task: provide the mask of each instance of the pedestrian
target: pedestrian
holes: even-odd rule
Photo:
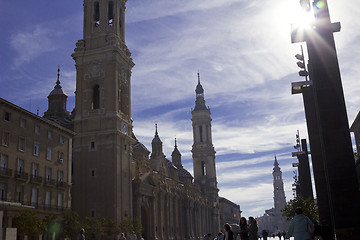
[[[82,228],[80,229],[80,233],[78,239],[79,240],[85,240],[85,232],[84,228]]]
[[[279,240],[283,239],[282,238],[282,234],[283,233],[279,232],[278,233]]]
[[[203,240],[211,240],[211,238],[212,234],[210,233],[207,234],[203,236]]]
[[[224,240],[225,237],[223,233],[220,231],[217,236],[214,240]]]
[[[245,217],[241,217],[239,223],[240,232],[240,236],[241,240],[247,240],[249,239],[248,232],[249,234],[249,229],[247,221]]]
[[[311,240],[312,238],[311,236],[314,230],[314,226],[312,222],[309,218],[304,215],[302,210],[299,206],[295,211],[296,215],[295,216],[291,221],[285,239],[289,239],[292,235],[294,236],[294,240]]]
[[[231,227],[227,222],[224,226],[225,234],[225,236],[224,240],[234,240],[233,231],[232,232]]]
[[[268,232],[264,229],[262,232],[262,236],[263,240],[267,240],[268,236]]]
[[[121,233],[120,236],[119,240],[126,240],[125,234],[123,233]]]
[[[136,240],[137,238],[137,237],[134,231],[132,231],[129,236],[129,240]]]
[[[257,240],[258,238],[258,230],[257,221],[253,218],[255,217],[249,217],[249,240]]]

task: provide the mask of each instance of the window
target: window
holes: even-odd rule
[[[49,147],[47,149],[47,157],[46,155],[47,160],[51,160],[52,158],[52,149],[53,148]]]
[[[8,165],[8,155],[1,154],[1,169],[3,170],[7,169]]]
[[[52,131],[48,131],[48,139],[53,139],[53,132]]]
[[[202,176],[206,176],[206,166],[204,161],[201,162]]]
[[[20,119],[20,127],[22,128],[26,128],[26,119]]]
[[[39,143],[38,142],[34,142],[34,150],[33,154],[36,156],[40,155],[39,154]]]
[[[1,201],[5,201],[6,199],[6,184],[4,183],[0,183],[0,199]]]
[[[4,114],[4,120],[6,121],[10,121],[10,116],[11,116],[10,112],[5,111]]]
[[[45,194],[45,208],[48,209],[51,207],[51,193],[50,191],[46,191]]]
[[[3,132],[2,139],[2,145],[7,146],[8,146],[9,142],[9,133],[7,132]]]
[[[63,194],[62,193],[58,193],[58,208],[60,211],[63,207]]]
[[[39,173],[39,164],[35,163],[32,163],[32,173],[33,177],[37,177]]]
[[[63,152],[59,152],[59,163],[63,163],[64,159],[64,153]]]
[[[36,188],[32,188],[31,197],[31,206],[37,206],[38,200],[38,189]]]
[[[91,140],[90,149],[95,149],[95,143],[96,142],[92,141]]]
[[[17,148],[21,151],[25,151],[25,138],[21,137],[19,137],[19,146],[18,147],[20,148]]]
[[[202,127],[203,126],[199,126],[199,130],[200,142],[203,142]]]
[[[24,170],[24,160],[20,159],[18,159],[17,168],[18,173],[22,173]]]
[[[99,104],[100,96],[99,85],[95,85],[97,86],[94,86],[93,91],[93,101],[92,105],[93,109],[99,109]]]
[[[50,167],[46,167],[45,172],[46,181],[50,181],[52,176],[52,169]]]
[[[34,130],[34,131],[36,134],[40,134],[40,126],[36,124]]]
[[[62,144],[64,144],[65,140],[65,137],[61,135],[60,135],[59,139],[59,143]]]
[[[92,177],[96,177],[96,169],[91,169],[90,172],[90,176]]]
[[[22,186],[17,186],[16,189],[16,195],[15,200],[16,202],[20,202],[21,204],[23,195],[23,190]]]
[[[113,24],[113,20],[114,16],[113,11],[113,3],[111,0],[108,4],[108,25],[112,26]]]
[[[58,182],[63,182],[64,172],[60,170],[58,172]]]
[[[100,9],[99,2],[95,2],[94,5],[94,26],[97,27],[99,26],[100,22],[99,23],[100,15]]]
[[[91,210],[90,212],[90,216],[93,217],[97,216],[96,215],[96,214],[95,210]]]

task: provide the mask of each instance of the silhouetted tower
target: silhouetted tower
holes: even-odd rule
[[[75,61],[77,74],[76,79],[76,99],[74,125],[74,129],[77,134],[74,139],[74,162],[73,209],[83,217],[104,217],[114,220],[116,224],[125,219],[132,216],[132,187],[131,172],[132,144],[136,142],[132,137],[131,102],[130,93],[131,81],[131,70],[134,65],[130,52],[125,43],[125,6],[126,0],[84,0],[84,24],[83,39],[78,41],[72,57]]]
[[[194,182],[199,185],[204,194],[207,195],[207,199],[211,199],[210,203],[213,208],[210,216],[213,223],[213,225],[208,227],[209,232],[213,232],[218,231],[219,227],[218,197],[218,193],[215,162],[215,151],[212,142],[212,138],[210,110],[205,104],[204,94],[204,90],[200,82],[200,75],[198,72],[198,83],[196,87],[196,98],[195,107],[192,111],[193,141],[192,151],[194,172]]]
[[[286,205],[286,199],[283,185],[282,172],[276,157],[275,155],[275,159],[273,171],[273,176],[274,196],[274,205],[275,211],[280,212],[280,210],[284,208]]]
[[[172,161],[173,165],[177,167],[178,169],[182,169],[183,167],[181,161],[181,154],[178,149],[177,146],[177,142],[175,137],[175,144],[174,149],[171,155],[172,157]]]

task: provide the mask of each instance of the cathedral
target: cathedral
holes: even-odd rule
[[[220,230],[219,219],[219,202],[215,164],[215,151],[212,143],[210,110],[205,106],[204,91],[199,78],[196,90],[196,103],[192,115],[194,143],[192,149],[194,169],[194,177],[182,166],[180,153],[176,141],[171,161],[166,158],[163,152],[162,143],[156,126],[151,152],[136,138],[133,129],[131,115],[131,70],[134,65],[130,52],[125,43],[125,0],[84,0],[84,38],[76,43],[76,47],[72,56],[75,61],[76,71],[76,98],[73,124],[75,133],[73,149],[73,164],[72,208],[83,217],[105,217],[113,220],[117,224],[128,218],[140,221],[143,227],[143,238],[148,239],[195,239],[209,232],[215,233]]]
[[[265,230],[270,234],[275,234],[286,232],[288,228],[288,221],[282,215],[281,209],[284,209],[286,205],[286,198],[283,185],[282,172],[278,162],[276,156],[275,157],[273,172],[273,176],[274,198],[274,207],[270,209],[266,210],[264,215],[260,217],[256,218],[258,222],[259,228],[259,233]]]
[[[224,198],[219,201],[216,172],[215,151],[212,141],[211,112],[205,103],[204,90],[201,84],[199,73],[195,90],[195,106],[192,110],[193,145],[191,150],[193,162],[193,177],[183,166],[176,138],[170,160],[165,156],[161,139],[161,132],[156,124],[150,152],[136,137],[131,116],[131,75],[134,64],[130,52],[125,43],[125,8],[126,0],[84,0],[84,12],[83,39],[78,40],[72,56],[75,62],[76,76],[75,108],[71,113],[66,110],[67,96],[61,86],[59,68],[56,84],[48,97],[48,108],[43,117],[30,113],[2,99],[0,107],[5,109],[4,126],[0,151],[3,170],[0,175],[1,200],[6,200],[6,205],[16,201],[14,212],[0,212],[5,215],[5,228],[11,228],[11,220],[19,209],[26,208],[28,200],[35,209],[43,205],[41,212],[44,216],[53,210],[62,211],[70,208],[77,212],[83,221],[86,217],[98,217],[112,219],[117,226],[125,220],[135,220],[141,223],[143,229],[142,236],[145,240],[198,239],[208,233],[216,234],[223,227],[219,224],[226,220],[231,224],[238,223],[241,216],[240,206]],[[10,127],[15,127],[18,121],[22,122],[27,121],[27,126],[23,123],[27,135],[16,136],[16,132],[10,131]],[[27,144],[34,142],[34,147],[30,146],[20,150],[7,148],[17,145],[18,138]],[[23,179],[13,177],[10,168],[17,168]],[[51,174],[51,169],[59,169],[57,185]],[[54,136],[60,139],[60,143],[48,141]],[[27,152],[25,161],[15,160]],[[30,180],[23,170],[25,165],[25,172],[33,172]],[[56,149],[58,153],[57,159],[51,158]],[[47,176],[44,183],[39,175]],[[19,189],[14,196],[12,188]],[[46,164],[46,173],[41,170]],[[34,124],[35,132],[31,131]],[[38,136],[41,132],[42,141]],[[63,180],[66,175],[66,184]]]

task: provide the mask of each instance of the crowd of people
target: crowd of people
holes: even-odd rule
[[[256,219],[253,217],[249,217],[248,221],[245,217],[241,217],[239,223],[239,232],[233,232],[230,224],[226,223],[224,226],[224,230],[219,232],[217,236],[213,238],[211,233],[206,234],[203,238],[203,240],[240,240],[235,236],[239,236],[241,240],[257,240],[262,238],[264,240],[268,240],[269,234],[266,230],[262,230],[260,237],[258,231],[258,225]],[[276,234],[271,235],[272,238],[278,237],[279,240],[283,239],[286,240],[291,238],[289,237],[294,237],[294,240],[308,240],[321,239],[318,237],[316,226],[308,217],[304,215],[301,208],[297,208],[295,211],[295,217],[291,221],[287,233],[283,232]]]

